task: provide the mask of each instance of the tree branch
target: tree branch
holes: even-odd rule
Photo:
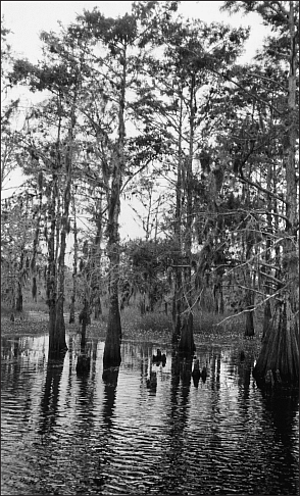
[[[266,194],[271,196],[279,201],[280,201],[286,204],[286,206],[288,202],[287,201],[268,190],[267,190],[258,184],[253,182],[249,179],[244,177],[244,176],[241,172],[241,174],[239,177],[239,179],[243,182],[255,187],[256,188]]]
[[[221,325],[226,321],[239,316],[246,313],[253,312],[259,307],[263,305],[269,300],[273,298],[278,298],[276,297],[280,295],[280,292],[279,291],[271,295],[270,295],[261,302],[257,304],[254,308],[246,309],[242,310],[242,311],[232,315],[230,315],[217,324],[216,323],[216,327],[220,326]]]

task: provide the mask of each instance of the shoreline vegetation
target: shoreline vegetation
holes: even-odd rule
[[[296,1],[278,3],[278,9],[270,10],[268,2],[226,2],[220,11],[258,14],[262,22],[272,30],[274,36],[267,37],[249,64],[241,65],[239,60],[249,36],[248,27],[233,28],[223,22],[206,24],[199,19],[188,19],[180,14],[179,2],[134,2],[130,13],[116,18],[107,17],[98,9],[77,14],[73,22],[54,31],[39,33],[44,56],[36,63],[15,54],[9,42],[10,29],[2,18],[3,94],[8,93],[1,120],[3,148],[2,187],[18,164],[24,176],[24,187],[2,201],[3,223],[1,233],[2,302],[21,312],[24,307],[26,283],[29,297],[48,307],[49,359],[57,360],[66,350],[67,321],[74,322],[75,306],[82,305],[77,321],[82,325],[81,343],[82,361],[86,361],[85,344],[94,327],[90,323],[91,311],[97,321],[106,305],[102,320],[95,328],[96,336],[105,331],[103,361],[105,370],[120,365],[120,340],[143,337],[146,331],[158,340],[172,332],[171,344],[176,345],[179,360],[190,365],[198,341],[228,339],[228,345],[251,342],[258,331],[263,337],[253,372],[255,379],[268,387],[285,384],[299,387],[299,313],[297,184],[299,180],[297,145],[299,126],[297,119],[299,66],[295,43],[299,14]],[[22,85],[33,93],[47,91],[46,99],[33,107],[22,107],[20,99],[14,100],[11,91]],[[134,228],[123,240],[121,213],[126,202],[131,208],[133,217],[144,230],[138,239]],[[24,331],[27,327],[11,314],[5,326]],[[14,124],[21,111],[25,124],[17,131]],[[39,330],[48,324],[30,324]]]
[[[257,331],[254,337],[250,339],[245,337],[245,315],[236,316],[229,314],[217,314],[199,311],[194,314],[194,336],[196,347],[196,354],[200,346],[218,343],[229,343],[239,352],[247,350],[251,351],[252,357],[257,358],[261,347],[261,337],[262,319],[260,315],[255,318]],[[172,346],[173,323],[171,314],[167,315],[162,311],[152,312],[142,316],[138,309],[133,306],[128,306],[121,312],[122,326],[122,341],[163,343],[167,346]],[[49,314],[43,305],[25,305],[23,312],[14,312],[14,321],[10,321],[12,311],[4,307],[1,308],[1,334],[3,338],[31,337],[48,334]],[[105,339],[107,326],[108,310],[104,309],[102,314],[98,320],[91,319],[91,324],[87,326],[87,332],[86,337],[87,341],[95,339]],[[75,323],[69,324],[68,320],[69,314],[65,314],[65,325],[67,334],[76,334],[81,335],[81,327],[78,317],[80,311],[76,311]],[[232,317],[222,323],[228,316]]]

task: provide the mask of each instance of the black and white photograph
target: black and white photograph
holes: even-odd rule
[[[101,1],[1,1],[1,496],[98,496],[299,495],[299,1],[276,0],[175,1],[167,0]]]

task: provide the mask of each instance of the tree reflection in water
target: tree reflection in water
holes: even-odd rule
[[[38,433],[42,436],[44,436],[51,433],[56,423],[56,419],[58,408],[60,385],[64,362],[65,357],[65,353],[62,353],[60,358],[56,360],[48,360],[46,378],[43,390],[40,408],[40,419]]]
[[[192,361],[180,360],[174,350],[166,349],[167,359],[166,364],[153,367],[157,373],[157,389],[155,393],[145,386],[150,368],[154,345],[147,343],[143,346],[126,343],[122,346],[122,363],[120,367],[103,369],[103,342],[87,342],[91,359],[90,372],[82,376],[76,373],[76,356],[80,350],[80,337],[70,336],[66,356],[44,365],[44,339],[28,340],[21,339],[18,346],[11,341],[3,343],[2,352],[7,362],[2,363],[3,413],[5,420],[3,424],[4,473],[3,492],[9,494],[67,494],[133,493],[150,494],[232,494],[234,490],[239,494],[297,494],[297,428],[296,417],[298,398],[286,394],[278,397],[260,391],[251,377],[254,357],[247,355],[241,360],[234,350],[219,347],[202,347],[198,357],[202,368],[205,364],[209,373],[206,383],[201,380],[196,388],[191,379]]]
[[[189,398],[191,381],[192,361],[180,358],[177,353],[176,348],[173,348],[172,353],[171,376],[170,401],[170,406],[168,409],[168,418],[167,422],[169,427],[165,433],[167,438],[165,444],[169,447],[165,453],[162,462],[161,492],[170,494],[176,490],[180,484],[180,481],[186,476],[187,466],[185,462],[186,450],[186,435],[185,431],[188,422],[190,405]]]
[[[102,378],[105,385],[104,388],[103,413],[103,417],[105,424],[110,428],[112,424],[112,418],[114,410],[116,397],[117,383],[118,381],[119,367],[112,367],[103,370]]]
[[[281,483],[290,491],[285,494],[294,494],[294,481],[299,479],[299,452],[294,443],[296,431],[296,423],[295,418],[298,413],[299,401],[299,390],[293,390],[281,389],[281,390],[270,392],[265,390],[261,390],[263,408],[262,411],[261,426],[268,425],[273,427],[266,432],[265,436],[268,446],[272,443],[276,446],[281,446],[280,459],[281,471],[271,472],[270,477],[275,480],[280,478]],[[264,456],[269,462],[271,468],[274,464],[274,455],[272,451],[266,447],[264,451]]]

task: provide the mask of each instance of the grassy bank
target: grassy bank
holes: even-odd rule
[[[237,351],[250,347],[258,350],[260,346],[260,340],[261,328],[259,315],[255,317],[256,337],[250,341],[244,339],[245,319],[244,315],[216,314],[197,311],[194,315],[194,338],[197,349],[202,344],[226,343],[235,345]],[[141,315],[140,310],[132,305],[121,311],[123,340],[146,341],[161,343],[171,343],[173,324],[171,314],[167,315],[161,311]],[[24,312],[15,315],[14,322],[10,320],[11,313],[8,309],[2,308],[1,315],[1,331],[3,337],[16,337],[46,334],[48,330],[48,314],[46,306],[30,304],[25,307]],[[104,311],[99,321],[92,320],[91,324],[87,328],[87,339],[104,339],[106,334],[108,310],[104,307]],[[70,333],[80,333],[81,327],[78,322],[78,311],[76,317],[76,321],[73,325],[68,323],[69,315],[65,314],[66,331]]]

